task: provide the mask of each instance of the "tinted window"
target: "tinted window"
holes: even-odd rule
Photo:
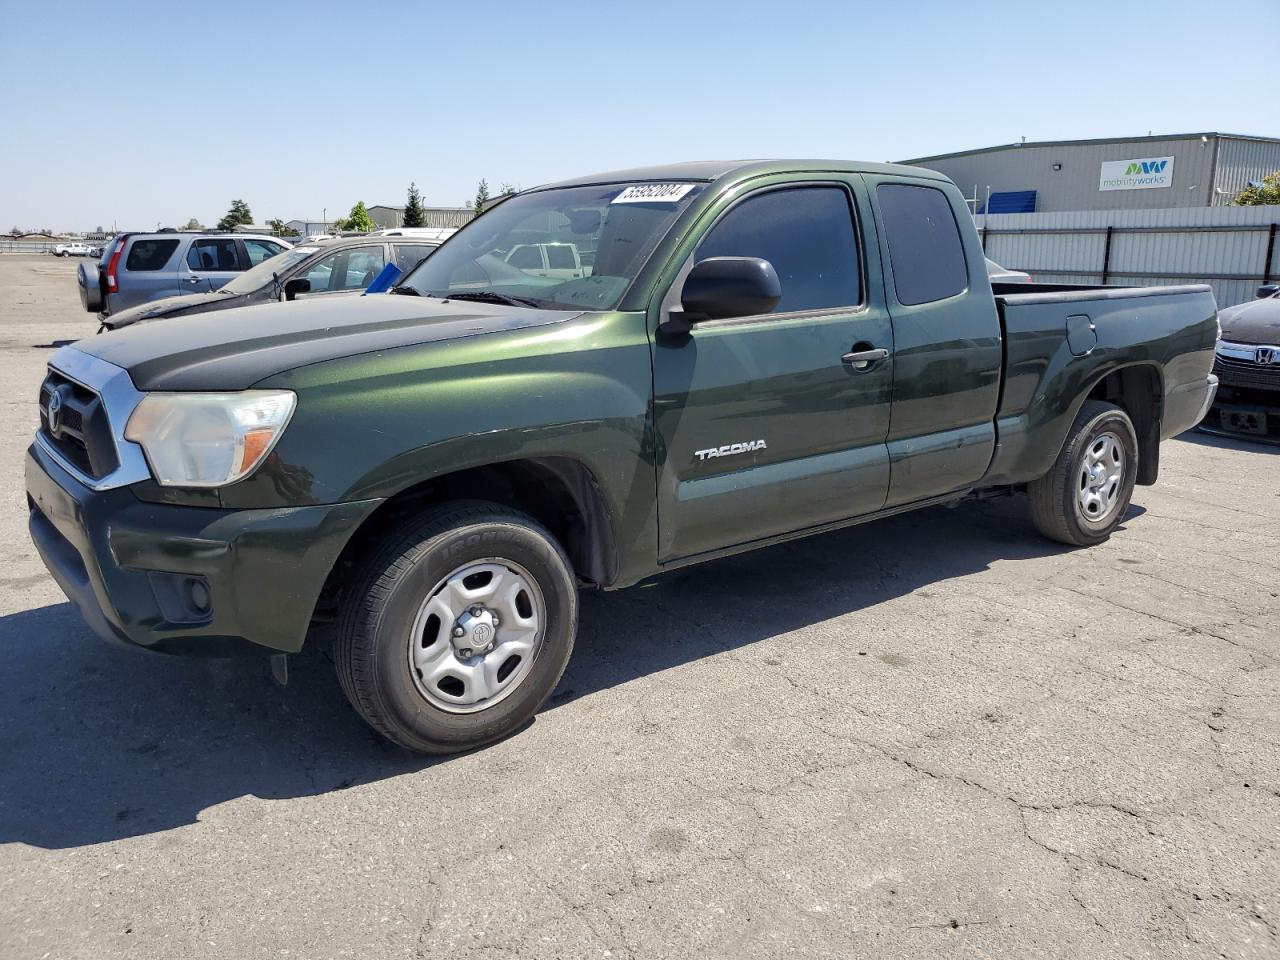
[[[239,269],[235,241],[229,238],[195,240],[187,254],[187,264],[192,271],[235,271]]]
[[[751,197],[728,210],[698,247],[695,260],[721,256],[759,257],[771,262],[780,280],[783,296],[773,312],[799,311],[856,305],[862,302],[857,244],[848,194],[840,187],[804,187],[772,191]]]
[[[255,266],[285,249],[282,245],[276,245],[266,241],[254,239],[244,239],[244,243],[250,266]]]
[[[549,267],[555,269],[574,269],[576,265],[574,259],[572,248],[567,245],[549,245],[546,250]]]
[[[532,269],[541,270],[543,266],[541,252],[537,246],[523,246],[515,249],[508,258],[507,262],[513,266],[522,269]]]
[[[180,242],[176,239],[142,239],[134,241],[129,251],[125,266],[127,271],[155,271],[163,268]]]
[[[942,191],[929,187],[900,184],[881,184],[877,190],[888,241],[894,283],[898,301],[906,306],[935,301],[959,294],[968,287],[967,269],[959,230],[948,199]]]
[[[434,251],[434,245],[420,244],[402,244],[398,243],[393,246],[394,259],[397,266],[406,273]]]

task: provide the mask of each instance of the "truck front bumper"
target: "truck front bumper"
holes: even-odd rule
[[[71,475],[34,444],[27,451],[25,470],[31,537],[51,574],[94,632],[105,639],[165,652],[223,655],[255,649],[264,652],[295,652],[301,648],[322,586],[351,535],[381,501],[375,500],[280,509],[224,510],[140,501],[128,487],[94,492]]]

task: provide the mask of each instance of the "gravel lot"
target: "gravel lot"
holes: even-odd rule
[[[1159,486],[1139,489],[1127,524],[1104,546],[1075,552],[1037,538],[1018,499],[931,510],[686,571],[651,586],[585,599],[579,645],[561,688],[530,728],[493,748],[440,762],[415,758],[377,740],[346,705],[320,643],[293,661],[290,686],[276,689],[259,661],[188,661],[115,650],[92,638],[43,569],[27,536],[21,460],[36,419],[35,395],[52,345],[94,333],[75,293],[75,259],[0,257],[0,892],[0,958],[374,957],[1274,957],[1280,955],[1280,450],[1189,435],[1166,444]]]

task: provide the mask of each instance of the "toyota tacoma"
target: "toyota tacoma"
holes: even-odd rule
[[[300,650],[314,621],[335,620],[333,660],[352,706],[380,733],[415,752],[450,752],[485,744],[520,728],[554,689],[572,653],[580,588],[620,589],[673,568],[930,505],[996,492],[1024,493],[1036,528],[1061,543],[1086,547],[1106,539],[1124,519],[1134,486],[1156,482],[1161,441],[1198,423],[1215,395],[1216,304],[1208,286],[1100,288],[992,283],[962,193],[944,176],[911,167],[827,161],[691,163],[591,176],[525,191],[470,222],[386,294],[246,307],[107,333],[58,350],[39,393],[40,426],[25,459],[31,535],[53,576],[97,634],[140,648],[214,654],[254,649],[277,657]],[[513,265],[512,250],[572,244],[585,268],[564,278]]]

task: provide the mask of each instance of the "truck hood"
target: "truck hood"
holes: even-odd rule
[[[341,297],[255,305],[208,313],[175,317],[163,323],[142,323],[77,342],[74,348],[127,370],[139,391],[243,390],[262,380],[290,369],[347,356],[561,322],[580,315],[578,311],[556,311],[389,294],[353,298]]]
[[[199,312],[214,304],[238,299],[233,295],[217,291],[175,296],[149,302],[111,314],[103,322],[108,329],[117,330],[141,320],[150,319],[176,314],[184,311]]]
[[[1235,342],[1270,345],[1280,345],[1280,299],[1272,297],[1252,301],[1219,311],[1223,339]]]

